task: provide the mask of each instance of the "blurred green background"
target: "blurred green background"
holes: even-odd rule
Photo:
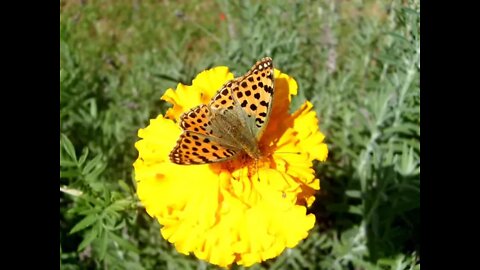
[[[255,265],[251,269],[420,269],[420,198],[420,166],[419,1],[340,0],[306,1],[144,1],[137,0],[75,1],[60,0],[60,6],[60,114],[61,128],[60,151],[60,263],[62,269],[217,269],[212,265],[178,253],[160,236],[158,223],[148,216],[136,198],[132,163],[138,155],[133,145],[137,139],[137,130],[168,108],[160,98],[166,89],[179,83],[190,84],[195,75],[207,68],[220,65],[229,66],[236,76],[245,73],[254,62],[264,56],[271,56],[276,67],[295,78],[299,85],[299,93],[292,102],[293,110],[306,100],[311,100],[320,119],[320,129],[326,136],[330,152],[327,162],[314,165],[321,182],[321,190],[314,205],[309,211],[316,215],[317,222],[309,237],[277,258]]]

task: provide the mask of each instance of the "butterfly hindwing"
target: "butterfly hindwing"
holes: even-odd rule
[[[225,161],[233,158],[237,154],[238,150],[224,147],[213,137],[190,131],[184,131],[180,136],[175,147],[170,154],[170,159],[173,163],[186,165],[191,164],[204,164]]]

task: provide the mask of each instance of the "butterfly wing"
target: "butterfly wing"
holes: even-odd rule
[[[179,138],[175,147],[171,152],[169,157],[173,163],[185,165],[192,164],[202,164],[220,162],[232,159],[240,151],[236,147],[221,139],[221,134],[213,131],[211,119],[215,117],[207,105],[202,104],[183,114],[180,118],[180,125],[184,131]],[[217,93],[217,101],[230,99],[222,94],[223,88]],[[230,92],[231,89],[226,90]],[[232,99],[229,100],[231,104]]]
[[[259,61],[243,76],[235,80],[232,89],[234,103],[238,103],[245,113],[246,115],[246,121],[249,128],[258,139],[260,138],[268,122],[270,115],[272,106],[274,91],[274,71],[272,59],[267,56]]]
[[[170,160],[174,163],[183,165],[196,164],[205,164],[225,161],[234,158],[238,151],[237,149],[231,148],[227,148],[217,141],[216,138],[202,134],[190,131],[184,131],[177,142],[177,144],[170,154]]]
[[[211,113],[209,109],[206,105],[202,104],[181,115],[180,118],[180,125],[182,129],[186,131],[190,131],[198,133],[205,135],[213,135],[213,132],[211,128],[211,123],[210,121]]]
[[[235,79],[231,80],[224,85],[213,97],[208,105],[208,107],[212,109],[214,113],[220,113],[226,110],[230,110],[234,108],[234,101],[232,95],[232,88],[236,86],[236,84]]]

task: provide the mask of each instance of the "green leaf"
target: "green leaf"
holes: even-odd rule
[[[78,212],[79,214],[84,215],[94,215],[94,214],[98,216],[101,211],[103,211],[103,207],[101,205],[100,207],[101,201],[99,200],[89,200],[89,203],[93,204],[97,204],[96,205],[94,208],[82,209],[79,211]],[[85,198],[88,199],[88,198],[89,197]]]
[[[60,134],[61,138],[61,143],[67,154],[75,161],[77,161],[77,159],[74,146],[73,145],[66,135],[62,134]]]
[[[79,222],[71,229],[70,234],[72,234],[79,231],[84,229],[90,226],[94,223],[97,222],[97,215],[95,214],[91,214],[93,215],[89,215],[84,218]]]
[[[77,167],[77,163],[73,161],[67,160],[65,160],[61,159],[60,162],[60,166],[63,167]]]
[[[100,163],[101,159],[101,155],[97,155],[97,156],[92,159],[93,160],[88,161],[85,167],[83,168],[82,173],[83,175],[87,175],[88,174]]]
[[[117,211],[121,211],[125,210],[131,205],[131,201],[127,199],[116,200],[112,205],[109,206],[109,210]]]
[[[117,182],[120,188],[126,192],[130,193],[131,191],[130,187],[127,184],[124,180],[118,180],[118,182]]]
[[[67,72],[62,68],[60,68],[60,83],[62,83],[65,79],[67,76]]]
[[[401,158],[399,166],[396,166],[397,171],[403,175],[405,176],[417,174],[419,170],[417,170],[417,164],[413,150],[413,148],[409,147],[406,142],[404,142],[402,152]]]
[[[91,99],[89,100],[90,110],[90,115],[91,115],[93,119],[97,118],[97,105],[95,99]]]
[[[419,11],[413,9],[408,7],[403,7],[401,8],[403,12],[411,14],[415,16],[420,16],[420,15]]]
[[[90,181],[93,180],[97,179],[100,174],[106,169],[107,165],[106,163],[100,163],[96,168],[87,175],[86,174],[86,179]]]
[[[354,198],[361,198],[362,196],[362,195],[361,191],[357,190],[348,190],[344,193],[349,197]]]
[[[74,169],[76,170],[65,170],[60,172],[60,178],[70,179],[79,176],[79,174],[78,170]]]
[[[107,249],[109,241],[108,236],[109,233],[106,230],[101,236],[99,246],[100,244],[99,251],[99,259],[102,260],[106,257],[105,256]]]
[[[134,245],[132,244],[128,241],[112,232],[109,235],[112,240],[116,242],[121,246],[130,251],[137,253],[139,252],[138,248]]]
[[[362,208],[358,206],[354,206],[352,205],[348,207],[348,212],[354,214],[362,216],[363,214]]]
[[[80,166],[82,166],[88,156],[89,152],[89,149],[85,147],[83,150],[83,152],[79,159],[78,164]]]
[[[407,135],[420,135],[419,132],[420,129],[418,125],[410,123],[402,123],[404,124],[398,126],[392,127],[388,127],[384,129],[384,135],[392,136],[396,136],[400,133]]]
[[[403,36],[395,32],[389,32],[385,33],[385,34],[393,37],[401,41],[406,43],[404,44],[409,44],[409,40],[407,39]]]
[[[77,249],[77,251],[81,251],[81,250],[85,249],[85,247],[92,243],[96,238],[97,240],[98,231],[99,230],[93,229],[89,231],[85,234],[85,236],[82,241],[79,245]]]

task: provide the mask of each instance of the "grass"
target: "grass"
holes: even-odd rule
[[[159,225],[147,215],[135,196],[135,185],[132,175],[132,164],[137,154],[134,145],[137,131],[168,107],[159,99],[166,89],[181,83],[190,84],[195,75],[206,68],[219,65],[229,66],[237,75],[245,71],[258,59],[267,55],[273,57],[276,67],[296,78],[300,93],[293,99],[292,110],[307,99],[311,101],[320,118],[320,127],[326,138],[330,152],[327,163],[316,164],[317,175],[321,180],[321,190],[314,205],[309,211],[316,215],[317,223],[310,236],[293,249],[288,249],[278,258],[256,265],[250,269],[419,269],[420,178],[419,1],[380,1],[376,0],[328,1],[169,1],[107,0],[103,1],[60,1],[61,109],[60,171],[62,192],[60,198],[60,253],[62,269],[217,269],[212,265],[178,253],[159,235]]]

